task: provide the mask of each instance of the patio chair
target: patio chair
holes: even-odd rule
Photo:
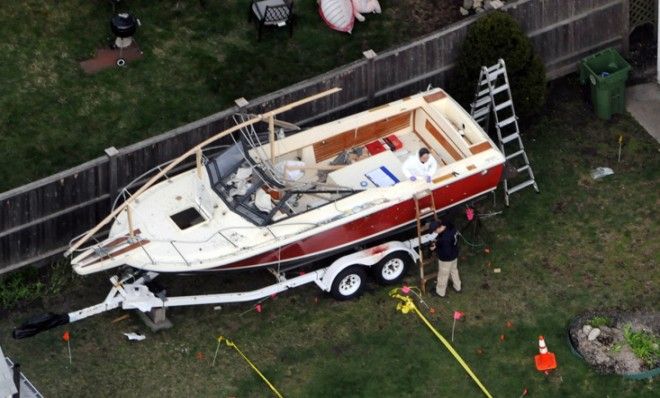
[[[292,36],[294,18],[293,9],[293,0],[252,0],[249,12],[249,20],[255,17],[258,30],[258,40],[260,40],[263,27],[284,27],[288,26],[289,30],[289,36]]]

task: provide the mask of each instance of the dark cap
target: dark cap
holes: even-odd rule
[[[432,221],[431,222],[429,226],[429,231],[433,232],[443,224],[441,221],[434,221],[436,220]]]
[[[441,226],[445,226],[448,230],[453,228],[454,227],[453,223],[449,220],[445,218],[444,218],[437,221],[431,221],[430,225],[429,226],[429,231],[434,231]]]

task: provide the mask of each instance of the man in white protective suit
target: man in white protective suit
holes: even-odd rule
[[[418,154],[411,154],[402,166],[404,175],[412,181],[416,181],[418,178],[425,179],[429,184],[432,180],[432,178],[436,171],[438,166],[436,161],[427,148],[423,147],[419,149]]]

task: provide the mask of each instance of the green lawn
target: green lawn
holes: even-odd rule
[[[366,22],[357,25],[352,36],[329,30],[318,17],[316,0],[301,0],[296,2],[295,8],[298,20],[293,37],[289,40],[287,30],[266,31],[261,42],[256,42],[256,28],[246,20],[249,0],[126,1],[131,10],[142,22],[136,37],[146,57],[121,69],[113,69],[91,76],[83,74],[78,63],[93,56],[95,49],[107,45],[110,37],[109,21],[112,11],[108,0],[70,0],[50,1],[26,0],[5,2],[0,9],[0,144],[0,192],[48,175],[102,155],[104,147],[125,146],[227,108],[238,97],[252,98],[271,92],[361,58],[363,50],[370,48],[380,51],[429,31],[458,18],[458,7],[441,9],[437,17],[419,23],[405,6],[418,0],[382,0],[383,15],[369,16]]]
[[[581,98],[576,77],[552,83],[547,111],[525,134],[526,145],[538,178],[541,194],[528,190],[513,196],[511,206],[498,216],[486,220],[484,237],[491,252],[463,245],[460,266],[465,291],[459,295],[450,293],[447,299],[427,298],[437,312],[427,314],[439,331],[449,338],[453,310],[465,311],[466,319],[458,324],[455,347],[495,397],[518,397],[526,387],[530,397],[655,397],[659,393],[653,381],[635,381],[616,376],[597,374],[570,352],[566,338],[566,326],[571,317],[588,309],[609,308],[658,310],[660,233],[656,210],[660,201],[660,147],[629,116],[617,116],[611,123],[598,120]],[[358,301],[337,302],[310,285],[265,301],[263,313],[249,312],[250,304],[230,305],[217,312],[210,306],[173,309],[169,313],[175,328],[156,334],[148,333],[135,315],[119,323],[111,323],[121,312],[108,313],[70,325],[74,366],[69,366],[61,328],[19,342],[9,338],[10,329],[29,315],[48,309],[62,312],[101,301],[108,285],[104,275],[74,279],[70,286],[0,315],[0,344],[8,355],[19,361],[34,383],[48,396],[176,396],[265,397],[270,392],[236,353],[222,346],[215,368],[210,366],[218,335],[233,339],[286,397],[478,397],[481,393],[451,356],[415,316],[397,313],[387,288],[372,285]],[[265,272],[201,278],[163,278],[170,294],[199,294],[201,287],[209,291],[233,291],[271,280]],[[540,333],[545,336],[549,349],[557,354],[559,369],[547,376],[534,370],[533,359]],[[592,182],[588,171],[598,166],[612,166],[616,175]],[[127,342],[120,332],[145,331],[148,339],[140,343]],[[622,163],[616,163],[618,135],[624,135]],[[494,210],[502,210],[501,195]]]

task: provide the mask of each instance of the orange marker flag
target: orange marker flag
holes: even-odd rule
[[[66,342],[67,344],[68,351],[70,364],[72,363],[72,358],[70,344],[70,335],[68,331],[65,331],[62,336],[62,340]]]

